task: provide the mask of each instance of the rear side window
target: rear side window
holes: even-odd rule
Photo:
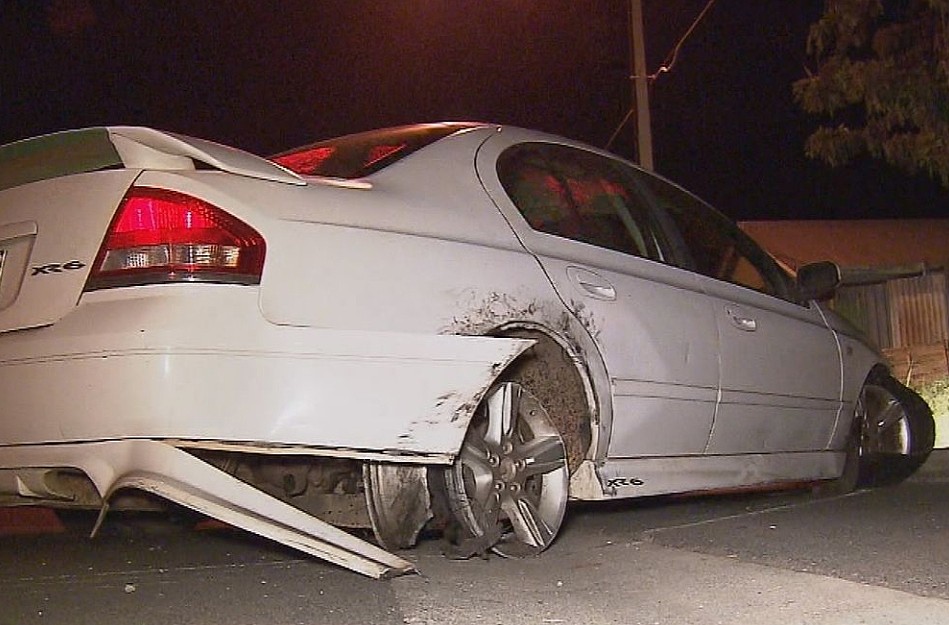
[[[625,167],[612,159],[578,149],[554,144],[526,143],[508,148],[498,159],[497,168],[500,182],[517,209],[534,230],[641,257],[662,260],[662,255],[658,232],[644,203],[632,184]]]
[[[354,179],[365,177],[394,163],[414,152],[457,131],[478,125],[465,123],[445,123],[441,124],[425,124],[392,128],[349,135],[312,144],[270,157],[272,161],[298,174],[304,175]]]

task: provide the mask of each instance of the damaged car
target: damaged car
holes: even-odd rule
[[[156,496],[372,577],[410,572],[413,565],[393,552],[412,546],[425,528],[444,528],[461,551],[532,555],[554,543],[570,500],[601,500],[811,482],[822,492],[848,492],[860,484],[903,479],[923,462],[933,447],[934,424],[927,404],[891,376],[884,359],[826,304],[841,279],[837,266],[818,262],[790,275],[728,219],[679,187],[603,150],[544,133],[484,123],[434,123],[386,129],[327,140],[266,158],[205,140],[141,127],[96,127],[36,137],[0,146],[0,504],[100,510],[149,506]]]

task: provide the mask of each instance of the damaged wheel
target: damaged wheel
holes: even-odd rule
[[[444,474],[448,504],[467,539],[479,545],[474,552],[490,550],[503,556],[518,557],[540,553],[552,543],[561,526],[568,497],[569,477],[565,447],[561,437],[538,400],[518,383],[504,382],[493,387],[481,403],[470,425],[458,459]]]
[[[925,462],[934,447],[935,427],[931,409],[919,395],[889,375],[878,375],[868,380],[862,391],[856,407],[856,417],[861,425],[860,472],[860,482],[870,485],[879,485],[896,483],[908,477]]]

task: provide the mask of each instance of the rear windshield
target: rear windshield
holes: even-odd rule
[[[479,125],[468,123],[441,123],[406,126],[373,131],[349,135],[312,144],[270,157],[272,161],[298,174],[349,179],[363,178],[400,160],[410,154],[436,141],[460,130]]]
[[[122,161],[110,140],[108,131],[104,128],[90,128],[81,130],[62,132],[24,140],[0,146],[0,190],[40,180],[122,166]]]

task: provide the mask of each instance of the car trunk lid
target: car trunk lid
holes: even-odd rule
[[[61,133],[18,142],[0,148],[0,332],[40,326],[55,322],[76,305],[92,262],[117,205],[139,172],[126,170],[105,129],[90,129],[69,133]]]

